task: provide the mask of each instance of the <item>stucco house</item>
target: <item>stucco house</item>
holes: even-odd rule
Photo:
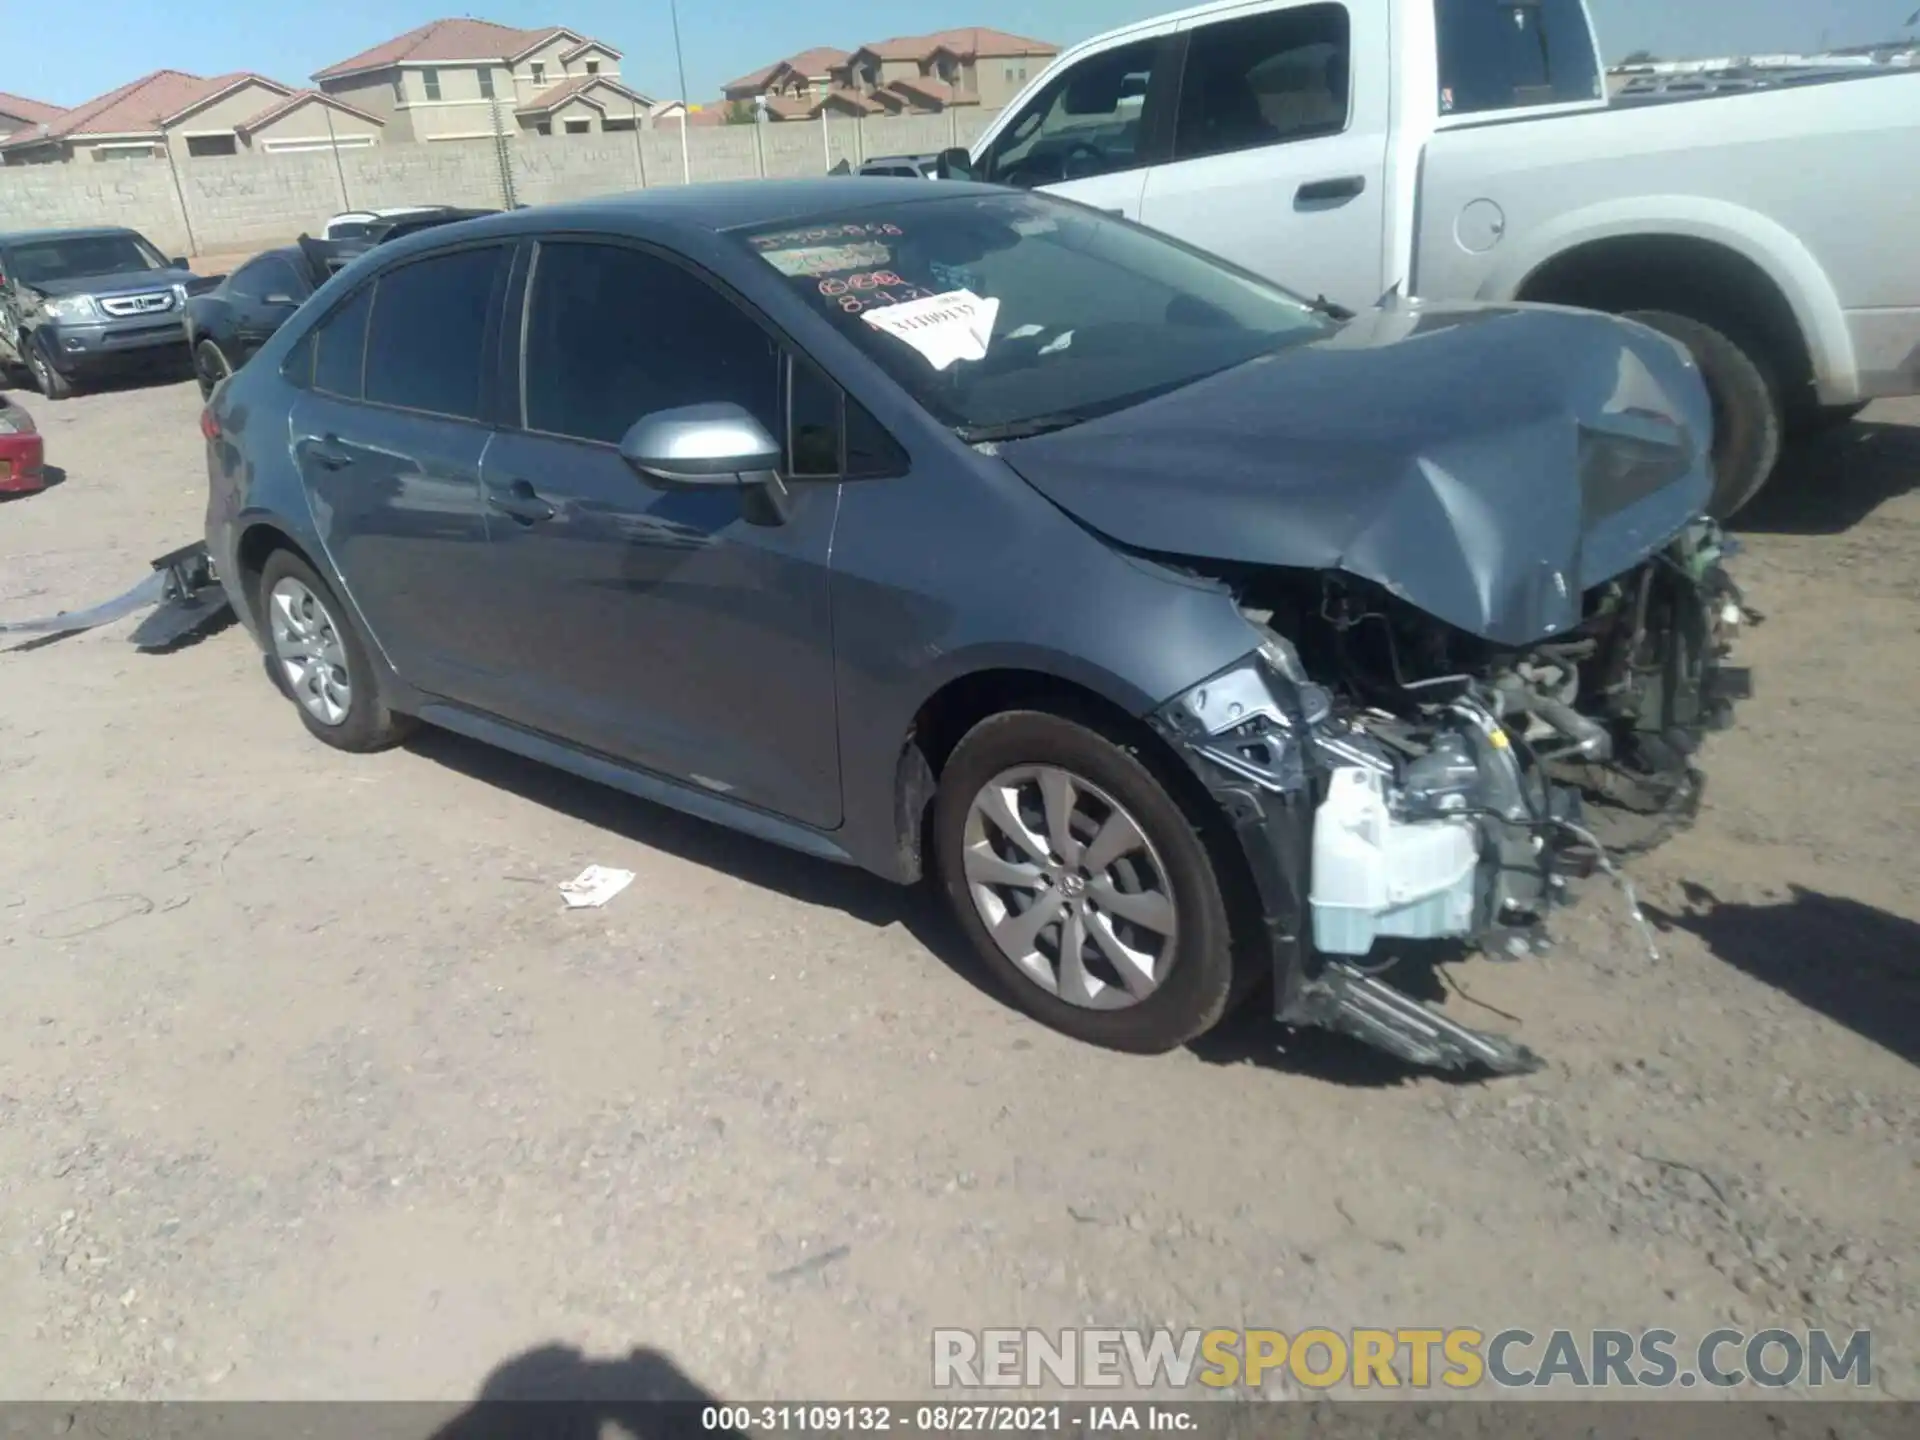
[[[0,141],[0,156],[8,165],[88,161],[172,159],[177,162],[241,154],[360,147],[379,143],[383,126],[380,118],[314,91],[299,91],[251,71],[206,78],[175,70],[160,69],[83,104],[17,129]]]
[[[507,130],[547,134],[588,133],[646,125],[655,103],[619,82],[620,50],[565,26],[520,29],[473,18],[438,19],[320,70],[312,77],[320,90],[383,120],[390,143],[487,138]]]
[[[970,27],[870,43],[847,53],[819,47],[731,81],[722,91],[728,104],[756,103],[764,95],[770,119],[812,118],[823,112],[852,115],[937,112],[955,106],[1002,107],[1059,52],[1054,44],[984,27]]]

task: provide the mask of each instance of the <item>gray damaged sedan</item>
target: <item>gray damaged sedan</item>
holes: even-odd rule
[[[1351,320],[1146,230],[1065,201],[971,185],[856,178],[689,188],[463,222],[387,246],[335,276],[210,401],[208,544],[219,580],[313,735],[346,751],[377,749],[424,721],[894,882],[932,876],[983,963],[1034,1018],[1087,1042],[1151,1053],[1195,1039],[1264,987],[1280,1021],[1343,1031],[1416,1064],[1518,1071],[1538,1062],[1516,1041],[1463,1028],[1392,982],[1460,946],[1528,953],[1574,878],[1611,865],[1601,825],[1621,818],[1650,836],[1688,818],[1700,795],[1699,745],[1749,687],[1727,656],[1744,612],[1708,523],[1710,401],[1684,351],[1652,330],[1585,312],[1391,303]]]

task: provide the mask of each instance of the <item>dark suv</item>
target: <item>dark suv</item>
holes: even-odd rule
[[[689,187],[491,217],[384,245],[329,281],[214,396],[208,409],[208,546],[225,589],[311,733],[343,751],[388,746],[420,719],[787,846],[905,882],[932,871],[981,959],[1035,1017],[1091,1042],[1155,1051],[1199,1035],[1266,979],[1286,1021],[1338,1027],[1418,1062],[1527,1069],[1526,1050],[1423,1007],[1381,976],[1418,941],[1530,948],[1581,867],[1604,862],[1581,792],[1627,799],[1644,820],[1683,818],[1699,792],[1693,755],[1743,686],[1719,661],[1741,613],[1700,512],[1709,491],[1710,400],[1683,349],[1647,328],[1572,310],[1390,304],[1343,325],[1287,291],[1140,227],[1056,198],[966,184],[851,178]]]
[[[0,235],[0,365],[28,370],[40,392],[53,401],[68,397],[78,381],[140,365],[184,368],[188,355],[183,318],[187,296],[216,281],[194,275],[184,258],[169,259],[137,232],[123,227],[23,232]]]

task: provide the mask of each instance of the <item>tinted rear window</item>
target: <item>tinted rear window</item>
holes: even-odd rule
[[[497,282],[502,278],[509,252],[503,245],[434,256],[390,271],[379,278],[367,346],[366,398],[373,402],[457,418],[478,419],[481,413],[482,379],[486,361],[484,341]]]
[[[1440,114],[1457,115],[1604,99],[1604,86],[1582,0],[1435,0],[1439,58]]]
[[[350,399],[361,398],[366,344],[366,329],[373,287],[363,288],[318,327],[314,339],[315,352],[313,361],[312,382],[315,389]]]

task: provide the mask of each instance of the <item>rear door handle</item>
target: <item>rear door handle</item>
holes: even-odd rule
[[[506,486],[489,486],[487,501],[490,508],[515,520],[525,526],[550,520],[556,513],[554,506],[539,496],[526,480],[517,480]]]
[[[315,463],[328,470],[339,470],[353,463],[354,455],[332,437],[310,442],[306,452]]]
[[[1354,175],[1309,182],[1301,185],[1296,193],[1296,201],[1303,203],[1319,202],[1354,198],[1365,192],[1366,180],[1364,176]]]

